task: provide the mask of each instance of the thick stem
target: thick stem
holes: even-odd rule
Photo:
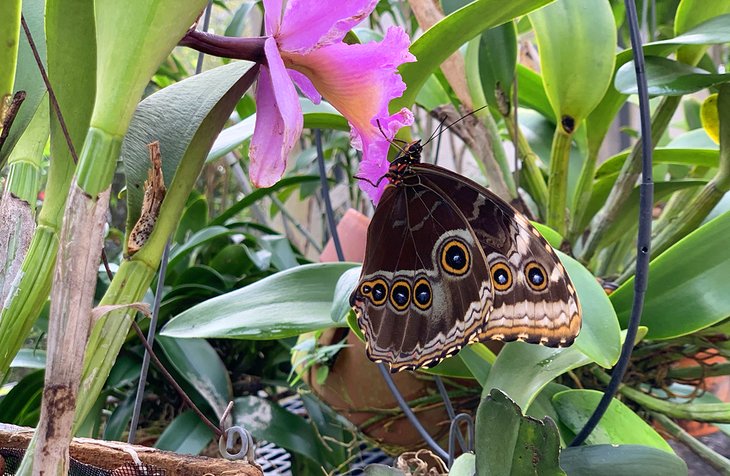
[[[569,156],[572,139],[572,134],[565,131],[563,127],[558,126],[555,131],[552,146],[550,162],[550,168],[548,180],[548,196],[546,220],[547,224],[563,236],[567,235],[568,222],[567,205],[567,197],[568,175]]]
[[[49,474],[64,475],[68,473],[68,446],[72,437],[72,428],[86,344],[91,324],[91,311],[98,267],[103,240],[103,228],[105,224],[109,197],[109,189],[95,197],[91,197],[76,184],[72,184],[61,234],[61,246],[55,268],[50,311],[48,339],[48,351],[41,414],[37,430],[38,442],[34,455],[33,472],[37,474]]]
[[[633,189],[641,171],[641,156],[642,138],[635,144],[625,162],[613,188],[603,207],[592,221],[592,229],[581,252],[581,260],[586,262],[592,258],[606,233],[621,212]],[[659,139],[665,131],[681,100],[681,96],[667,96],[662,99],[653,116],[651,132],[652,147],[655,147]]]
[[[586,209],[592,193],[596,166],[599,150],[601,143],[596,141],[591,144],[593,145],[589,150],[586,159],[583,164],[574,197],[571,212],[572,212],[567,240],[568,239],[572,244],[583,231],[580,227],[586,217],[585,216]]]
[[[78,428],[93,406],[104,385],[113,365],[129,331],[135,310],[121,309],[105,315],[95,323],[91,332],[83,365],[74,429]],[[133,258],[122,262],[116,274],[99,305],[108,305],[138,302],[143,298],[155,275],[155,270],[142,261]]]

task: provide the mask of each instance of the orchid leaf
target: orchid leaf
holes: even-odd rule
[[[232,385],[227,371],[223,363],[213,347],[206,341],[202,339],[177,339],[159,336],[158,341],[168,360],[174,368],[203,398],[218,416],[223,414],[229,401],[233,398]]]
[[[517,36],[514,22],[509,22],[489,29],[481,35],[479,41],[478,64],[482,88],[487,104],[495,110],[500,110],[500,105],[498,99],[500,97],[509,104],[512,97],[511,92],[514,79],[517,60]]]
[[[199,417],[191,410],[187,410],[179,415],[170,422],[160,436],[155,444],[155,448],[182,454],[198,455],[204,449],[205,449],[213,438],[213,433]]]
[[[565,475],[558,463],[560,444],[558,432],[554,422],[548,418],[541,420],[523,416],[519,406],[505,394],[495,389],[490,392],[481,402],[477,411],[476,424],[476,460],[477,476],[503,476],[529,474],[537,474],[546,476]]]
[[[604,415],[586,441],[588,445],[609,444],[634,444],[654,447],[673,454],[673,451],[665,439],[640,417],[620,401],[613,399]],[[552,399],[553,405],[560,417],[560,421],[576,434],[581,430],[595,409],[604,393],[593,390],[575,390],[571,389],[555,394]]]
[[[353,263],[321,263],[301,266],[277,273],[250,285],[206,301],[186,310],[169,321],[160,334],[167,336],[185,338],[230,338],[259,340],[280,339],[311,331],[338,326],[347,326],[345,322],[333,323],[330,315],[337,281],[343,273],[358,265]]]
[[[46,88],[24,31],[21,28],[17,56],[17,66],[14,82],[13,91],[25,91],[26,96],[17,114],[0,151],[0,169],[3,168],[11,152],[30,122],[46,93]],[[46,45],[44,24],[45,4],[44,0],[24,0],[22,4],[22,12],[45,67],[46,53]]]
[[[601,476],[634,475],[649,476],[688,475],[687,464],[679,457],[656,448],[638,445],[591,445],[565,448],[560,453],[560,465],[571,476]]]
[[[528,107],[540,113],[553,124],[555,124],[555,115],[551,106],[545,90],[541,76],[539,74],[519,63],[516,70],[518,86],[518,99],[520,107]]]
[[[477,0],[447,16],[430,28],[411,45],[410,52],[417,58],[417,62],[403,64],[399,69],[407,88],[402,96],[391,101],[390,109],[396,111],[414,104],[417,95],[431,74],[452,54],[468,41],[490,28],[504,23],[539,8],[552,0],[516,0],[505,2],[501,0]]]
[[[642,324],[648,327],[647,339],[666,339],[688,334],[712,325],[730,316],[730,282],[727,278],[727,271],[730,267],[730,249],[727,245],[727,238],[730,234],[730,213],[725,213],[692,232],[666,251],[651,261],[649,268],[649,282],[642,317]],[[633,276],[618,288],[610,297],[621,325],[626,327],[631,311],[634,288]]]
[[[678,96],[693,93],[721,83],[730,81],[730,74],[711,74],[704,70],[680,62],[657,56],[650,56],[645,58],[645,69],[647,78],[648,94],[656,96],[664,95],[669,96]],[[615,83],[616,89],[624,94],[637,94],[636,81],[633,62],[628,62],[620,67],[616,74]]]
[[[691,148],[684,149],[676,148],[657,148],[653,150],[652,160],[654,165],[663,164],[671,164],[708,167],[717,167],[719,162],[719,150]],[[595,178],[599,179],[605,176],[616,174],[620,171],[629,153],[627,150],[606,159],[596,171]]]

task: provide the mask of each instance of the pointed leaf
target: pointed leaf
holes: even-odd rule
[[[677,456],[655,448],[638,445],[592,445],[564,448],[560,453],[560,465],[570,476],[614,476],[618,475],[633,476],[662,476],[675,475],[679,476],[688,474],[687,465],[682,459]]]
[[[204,449],[205,449],[213,438],[213,433],[197,415],[191,410],[186,410],[174,419],[165,429],[155,444],[155,448],[162,450],[172,451],[181,454],[197,455]]]
[[[330,315],[336,283],[344,272],[358,265],[354,263],[323,263],[300,266],[278,273],[245,287],[201,303],[183,312],[168,322],[160,334],[172,337],[205,337],[249,339],[257,340],[280,339],[315,330],[337,326],[346,326],[344,322],[337,324],[333,323]]]
[[[670,96],[678,96],[696,92],[717,84],[730,81],[730,74],[711,74],[704,70],[676,61],[661,57],[651,56],[645,58],[645,69],[647,78],[648,94],[655,96],[665,95]],[[614,85],[617,90],[624,94],[636,94],[637,91],[633,60],[621,66],[617,72]]]

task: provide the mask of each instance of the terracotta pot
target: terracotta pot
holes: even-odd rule
[[[720,375],[722,376],[708,377],[703,379],[705,390],[715,395],[724,402],[730,402],[730,376]],[[696,437],[704,436],[715,433],[720,430],[717,427],[709,423],[700,422],[689,420],[679,420],[679,423],[687,432]],[[697,354],[696,358],[686,358],[679,361],[676,366],[679,367],[689,367],[697,365],[697,360],[701,359],[706,365],[724,363],[728,361],[725,357],[718,355],[707,355],[717,353],[713,351],[708,352]]]

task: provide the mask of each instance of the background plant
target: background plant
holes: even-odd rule
[[[415,39],[410,51],[420,60],[400,67],[408,89],[390,108],[413,107],[417,117],[412,136],[428,137],[443,117],[455,118],[485,103],[490,106],[431,143],[423,155],[484,182],[553,230],[541,228],[563,259],[584,303],[585,325],[579,341],[570,349],[554,350],[517,343],[508,344],[496,355],[482,346],[471,346],[435,372],[474,379],[483,391],[477,418],[477,462],[517,473],[522,456],[489,430],[499,425],[540,448],[543,472],[603,471],[596,461],[624,462],[626,470],[674,474],[685,469],[648,421],[657,420],[668,433],[681,435],[672,419],[729,423],[728,406],[706,391],[704,376],[727,374],[727,364],[707,364],[706,355],[727,356],[725,319],[730,316],[730,295],[726,278],[730,255],[724,243],[730,222],[725,198],[730,144],[730,95],[726,73],[730,2],[657,1],[653,15],[647,4],[642,15],[653,116],[652,135],[656,205],[650,283],[638,342],[627,381],[585,447],[566,448],[596,404],[617,355],[631,305],[638,194],[635,186],[641,149],[630,116],[635,88],[622,2],[597,0],[517,1],[442,2],[443,20],[428,23],[422,5],[380,2],[374,14],[350,34],[351,41],[378,38],[391,23],[403,26]],[[306,383],[289,380],[291,350],[309,352],[320,367],[338,357],[296,341],[299,335],[352,323],[346,298],[357,277],[353,264],[313,264],[328,237],[312,134],[304,134],[283,180],[270,189],[252,190],[247,179],[249,145],[257,108],[249,88],[254,65],[207,59],[206,74],[192,77],[194,53],[183,49],[154,53],[132,48],[131,32],[112,43],[129,51],[131,63],[147,60],[151,77],[138,78],[136,95],[124,97],[124,107],[110,103],[102,117],[117,124],[123,110],[130,118],[129,132],[117,131],[123,165],[109,158],[103,171],[88,170],[81,175],[99,191],[111,182],[111,227],[104,243],[115,279],[100,271],[94,287],[96,303],[152,302],[156,270],[168,237],[171,244],[160,309],[161,333],[155,344],[164,361],[211,419],[216,420],[229,400],[235,400],[239,420],[262,406],[271,409],[272,420],[253,429],[255,436],[276,442],[294,453],[297,472],[342,471],[358,452],[358,430],[311,394]],[[50,161],[42,161],[40,149],[28,160],[43,178],[25,179],[9,172],[24,140],[45,143],[48,131],[28,125],[46,100],[35,62],[21,34],[14,90],[24,89],[28,96],[0,156],[9,157],[5,187],[45,191],[35,231],[23,264],[20,291],[4,302],[0,322],[0,372],[8,383],[0,405],[0,421],[36,424],[42,378],[38,368],[44,364],[33,348],[44,348],[48,297],[65,202],[76,167],[52,107],[49,114]],[[41,50],[75,149],[82,150],[95,99],[96,56],[91,1],[76,0],[71,11],[51,2],[23,2],[24,14]],[[131,311],[116,311],[95,324],[85,359],[81,394],[74,426],[76,433],[119,439],[127,428],[142,351],[136,337],[128,334]],[[322,130],[326,171],[338,218],[349,206],[369,214],[373,208],[353,179],[359,158],[348,144],[347,121],[326,103],[315,106],[302,98],[305,131]],[[213,435],[176,401],[152,397],[145,405],[143,428],[163,448],[202,452]],[[146,143],[160,139],[168,196],[148,247],[129,258],[123,245],[139,213],[149,162]],[[258,4],[223,2],[214,7],[214,24],[232,36],[257,36],[263,18]],[[287,412],[278,403],[280,397],[302,392],[309,419]],[[697,441],[692,449],[726,472],[730,463]],[[150,378],[149,396],[172,394],[154,369]],[[106,76],[96,81],[120,95],[127,90]],[[618,148],[612,124],[624,127]],[[524,419],[522,412],[541,420],[548,415],[555,424]],[[695,364],[681,369],[675,364],[687,357]],[[614,291],[608,296],[595,277]],[[518,407],[491,389],[505,392]],[[287,436],[296,427],[304,438]],[[190,21],[200,12],[190,5]]]

